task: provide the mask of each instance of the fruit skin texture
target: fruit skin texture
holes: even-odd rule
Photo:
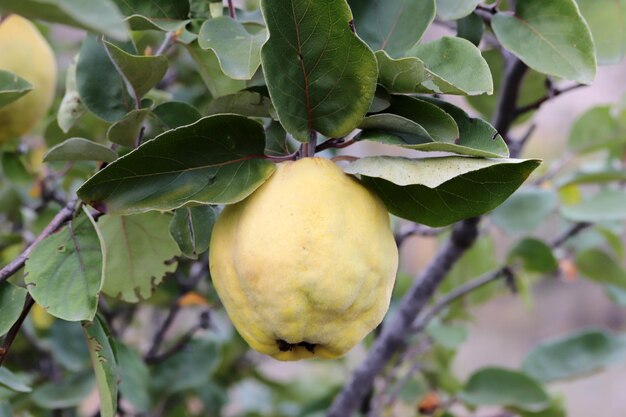
[[[334,358],[345,354],[381,322],[388,308],[398,265],[398,254],[386,208],[378,198],[329,160],[320,158],[306,158],[293,162],[280,163],[271,178],[249,197],[241,202],[225,208],[215,225],[211,239],[209,260],[212,279],[219,296],[236,328],[252,348],[280,360],[296,360],[313,357]]]
[[[0,69],[14,73],[27,81],[33,86],[33,90],[9,105],[0,108],[0,145],[9,139],[19,137],[30,131],[47,112],[53,102],[57,74],[55,57],[48,43],[31,22],[17,15],[12,14],[0,23]]]

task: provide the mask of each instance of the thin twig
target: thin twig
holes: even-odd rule
[[[228,4],[229,14],[232,19],[236,19],[236,15],[235,8],[233,2],[233,0],[228,0]]]
[[[9,352],[11,347],[25,320],[34,304],[33,298],[28,294],[27,294],[22,312],[17,320],[10,329],[5,338],[3,345],[0,349],[0,367],[1,367]]]
[[[560,89],[554,87],[550,81],[548,84],[548,94],[532,103],[526,105],[518,108],[515,111],[515,116],[518,117],[528,112],[539,109],[543,104],[550,100],[563,94],[574,90],[586,86],[585,84],[576,84]]]
[[[0,283],[5,281],[22,268],[34,248],[43,240],[58,230],[68,221],[72,219],[75,213],[78,199],[75,197],[63,207],[46,227],[28,247],[16,258],[0,270]]]
[[[444,227],[438,228],[431,227],[419,224],[414,224],[410,229],[396,235],[395,238],[396,244],[399,248],[410,236],[432,237],[436,237],[444,233],[449,229]]]

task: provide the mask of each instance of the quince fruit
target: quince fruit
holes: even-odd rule
[[[379,199],[353,178],[347,175],[330,160],[319,158],[306,158],[293,162],[280,163],[268,181],[242,202],[226,207],[215,224],[210,245],[210,269],[215,288],[236,329],[252,348],[280,360],[296,360],[313,357],[334,358],[345,354],[381,322],[388,308],[398,265],[398,254],[387,210]]]
[[[6,106],[0,108],[0,144],[12,138],[17,138],[30,131],[47,113],[53,101],[57,72],[54,54],[46,40],[32,23],[23,17],[14,14],[7,17],[0,22],[0,69],[11,72],[26,80],[33,86],[33,90]]]

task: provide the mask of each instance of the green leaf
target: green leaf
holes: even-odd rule
[[[541,0],[526,0],[517,4],[515,14],[504,12],[498,13],[492,17],[492,27],[498,39],[505,48],[514,54],[530,67],[540,72],[588,84],[594,80],[596,68],[595,49],[589,28],[580,13],[574,0],[555,0],[548,2]]]
[[[525,270],[530,272],[543,273],[550,273],[555,272],[558,268],[558,263],[551,249],[547,244],[540,240],[532,238],[524,238],[515,244],[508,254],[508,261],[511,262],[517,260],[521,261]]]
[[[485,159],[458,157],[427,158],[423,160],[381,156],[360,159],[347,166],[346,172],[350,174],[360,174],[362,182],[380,196],[392,214],[420,223],[435,227],[448,225],[463,219],[483,214],[497,207],[517,189],[534,169],[541,163],[537,160],[499,159]]]
[[[161,122],[166,126],[167,130],[177,128],[186,125],[192,124],[202,117],[199,111],[195,107],[183,102],[166,102],[155,107],[152,112],[158,119]]]
[[[118,154],[106,146],[81,138],[71,138],[51,148],[44,156],[44,162],[63,161],[97,161],[112,162],[117,158]]]
[[[267,37],[267,31],[263,29],[253,34],[248,32],[244,25],[228,17],[223,16],[205,21],[200,30],[198,37],[198,45],[204,49],[210,49],[214,51],[225,74],[233,79],[248,80],[252,78],[260,65],[261,59],[261,48]]]
[[[391,93],[409,94],[423,91],[420,83],[429,80],[424,64],[420,59],[413,57],[408,57],[396,59],[392,59],[385,51],[377,51],[375,55],[376,56],[379,72],[379,78],[378,82],[383,86]]]
[[[119,366],[119,375],[120,379],[119,388],[120,395],[134,407],[137,412],[144,413],[148,413],[151,409],[153,403],[149,393],[150,377],[150,373],[149,369],[139,354],[134,350],[119,342],[115,344],[115,349]]]
[[[426,328],[426,331],[433,341],[449,349],[457,349],[468,339],[468,331],[465,326],[456,324],[445,324],[431,321]]]
[[[118,385],[118,375],[117,364],[114,351],[111,344],[107,330],[105,330],[105,325],[98,316],[93,322],[83,322],[83,328],[87,342],[92,364],[96,378],[100,401],[99,408],[102,417],[115,417],[117,409]]]
[[[461,19],[457,23],[457,36],[461,38],[465,39],[469,41],[476,46],[479,46],[484,32],[485,26],[483,21],[481,17],[474,13],[473,13]]]
[[[242,91],[237,93],[219,97],[211,101],[208,106],[206,112],[208,115],[229,113],[252,117],[270,117],[271,103],[269,98],[259,93],[251,91]]]
[[[469,96],[465,98],[471,106],[477,110],[488,120],[492,120],[497,104],[497,100],[500,95],[501,83],[505,65],[504,58],[499,50],[491,49],[482,52],[483,57],[488,64],[493,78],[494,90],[492,95]],[[546,83],[546,76],[531,69],[527,72],[522,82],[516,103],[517,107],[523,107],[536,102],[541,99],[547,94]],[[515,122],[522,122],[532,116],[533,112],[529,112],[527,115],[517,118]]]
[[[449,152],[453,152],[465,155],[488,157],[509,157],[509,150],[504,140],[492,125],[480,118],[472,118],[462,109],[452,104],[445,101],[428,97],[423,97],[423,99],[437,105],[454,119],[459,129],[459,137],[455,140],[454,145]]]
[[[626,289],[626,269],[613,257],[600,249],[592,248],[581,252],[576,255],[576,265],[580,273],[592,280],[599,283],[611,285],[622,289]]]
[[[204,118],[194,124],[169,131],[148,142],[112,163],[88,180],[78,191],[79,197],[111,213],[134,213],[152,210],[170,210],[192,202],[203,204],[228,204],[241,201],[262,184],[275,170],[274,164],[262,158],[264,148],[264,131],[260,124],[244,117],[233,115],[218,115]]]
[[[202,206],[184,207],[177,209],[170,225],[170,234],[177,243],[180,250],[187,258],[196,259],[198,255],[208,250],[212,230],[216,217],[215,210],[210,206],[204,205]]]
[[[156,18],[151,18],[139,15],[130,15],[126,19],[132,31],[144,31],[153,30],[165,32],[176,32],[182,30],[189,22],[189,20],[172,20]]]
[[[481,0],[437,0],[437,13],[439,17],[444,20],[458,20],[472,13]]]
[[[536,381],[525,374],[515,371],[502,368],[490,368],[482,368],[471,376],[460,395],[463,400],[474,405],[486,405],[516,407],[522,410],[533,411],[541,411],[549,406],[549,397],[541,385]]]
[[[10,11],[31,19],[40,19],[55,23],[59,23],[80,28],[102,34],[118,40],[128,40],[128,31],[122,15],[114,3],[110,0],[101,0],[93,2],[86,2],[82,0],[0,0],[0,10]]]
[[[526,373],[543,382],[549,382],[585,376],[622,362],[626,356],[626,340],[623,335],[617,335],[599,328],[593,328],[573,333],[569,335],[548,340],[534,347],[524,360],[523,368]]]
[[[22,312],[27,292],[25,289],[11,284],[7,282],[0,283],[0,336],[6,334],[18,319]]]
[[[350,10],[344,0],[335,1],[283,0],[266,0],[261,4],[270,35],[269,39],[262,48],[262,65],[268,89],[279,118],[285,129],[300,141],[307,142],[314,130],[328,137],[340,137],[346,135],[358,126],[369,108],[376,90],[377,66],[374,54],[351,30],[350,25],[352,18]]]
[[[80,98],[77,88],[76,74],[77,68],[78,56],[76,56],[72,62],[67,68],[65,87],[65,93],[61,102],[57,115],[57,121],[59,126],[64,133],[68,133],[71,128],[77,123],[84,114],[86,109]]]
[[[626,0],[576,0],[581,13],[589,25],[594,41],[598,63],[604,65],[610,65],[620,63],[626,55]]]
[[[150,108],[131,110],[129,113],[125,115],[118,121],[112,124],[107,132],[107,137],[110,141],[132,149],[137,146],[145,120],[150,114]]]
[[[482,56],[479,49],[469,41],[455,37],[443,37],[434,41],[417,45],[407,52],[407,56],[413,56],[422,60],[426,66],[426,73],[428,80],[421,84],[427,91],[444,94],[470,95],[493,94],[493,82],[489,66]]]
[[[106,274],[102,290],[105,294],[116,297],[128,302],[136,302],[150,297],[155,287],[160,284],[165,274],[173,272],[176,266],[174,262],[168,262],[180,253],[175,242],[169,234],[169,227],[171,216],[155,212],[151,212],[130,216],[105,215],[101,218],[98,223],[107,248]]]
[[[558,199],[556,194],[553,190],[536,188],[525,188],[516,192],[505,202],[492,213],[491,218],[494,223],[501,229],[507,233],[513,235],[532,231],[542,224],[556,208],[558,203]]]
[[[51,410],[75,407],[84,401],[87,396],[91,393],[94,386],[94,380],[93,373],[89,371],[70,375],[66,377],[61,381],[49,382],[39,386],[34,390],[31,396],[32,401],[40,407]]]
[[[195,62],[199,73],[202,79],[209,90],[213,98],[235,93],[246,88],[246,82],[243,80],[235,80],[225,75],[220,66],[218,58],[213,50],[202,50],[196,41],[185,46]]]
[[[83,209],[85,215],[71,221],[60,231],[48,237],[35,247],[26,263],[25,269],[27,289],[34,300],[52,315],[68,321],[91,320],[95,316],[98,304],[98,297],[104,274],[104,265],[103,260],[105,252],[97,227],[87,210]]]
[[[357,33],[374,50],[385,50],[391,57],[399,57],[404,55],[405,51],[417,43],[435,18],[435,0],[397,0],[391,1],[347,0],[354,15],[354,21]]]
[[[133,109],[133,101],[127,92],[123,78],[118,72],[109,57],[101,39],[93,35],[87,35],[82,45],[79,56],[76,75],[77,89],[81,99],[86,108],[100,118],[109,122],[116,122]]]
[[[50,329],[50,352],[56,362],[63,366],[66,370],[77,372],[85,368],[90,359],[89,352],[84,337],[83,331],[80,323],[64,321],[65,320],[54,320]]]
[[[218,364],[219,356],[219,351],[214,343],[206,340],[194,340],[188,344],[186,349],[178,353],[157,365],[154,369],[151,381],[153,389],[157,392],[170,394],[183,391],[194,388],[199,388],[205,386],[209,381]]]
[[[138,15],[150,18],[159,19],[186,19],[190,11],[190,5],[188,0],[169,0],[166,2],[155,0],[114,0],[124,15],[128,16],[133,15]]]
[[[13,102],[29,92],[34,88],[30,83],[16,75],[8,71],[0,70],[0,108]]]
[[[609,147],[623,146],[626,142],[626,131],[612,114],[612,110],[610,106],[597,106],[588,110],[576,119],[570,130],[568,142],[568,147],[575,152],[582,154],[605,149]]]
[[[571,205],[562,205],[561,210],[562,216],[569,220],[573,221],[582,222],[587,221],[591,222],[620,221],[626,219],[626,191],[620,190],[604,190],[588,198],[577,204]]]
[[[131,54],[118,47],[110,42],[104,41],[104,45],[112,61],[121,75],[127,80],[134,93],[135,97],[139,99],[159,83],[167,71],[168,67],[168,58],[162,55],[156,56],[144,56]]]
[[[0,367],[0,387],[5,387],[11,390],[16,392],[27,393],[33,390],[21,380],[21,378],[16,375],[5,367]]]

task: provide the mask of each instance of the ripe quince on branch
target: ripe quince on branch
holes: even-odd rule
[[[329,160],[321,158],[305,158],[297,161],[280,163],[276,171],[265,184],[243,201],[225,208],[215,225],[210,246],[210,267],[212,279],[219,296],[236,328],[252,348],[280,360],[295,360],[314,357],[335,358],[345,354],[380,323],[388,309],[398,265],[398,254],[387,211],[380,199]]]
[[[50,108],[53,100],[57,74],[55,56],[50,46],[32,22],[20,16],[14,14],[7,17],[0,22],[0,69],[13,73],[27,81],[33,86],[33,90],[12,103],[0,108],[0,145],[10,139],[19,137],[27,133],[43,118]]]

